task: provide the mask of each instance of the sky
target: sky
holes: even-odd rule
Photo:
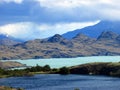
[[[79,29],[84,27],[93,25],[98,23],[103,20],[116,21],[120,21],[120,0],[0,0],[0,33],[3,34],[7,34],[12,36],[16,38],[24,39],[31,40],[29,39],[42,38],[46,38],[51,36],[55,34],[62,34],[72,30]]]

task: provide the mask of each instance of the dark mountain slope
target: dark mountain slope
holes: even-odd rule
[[[82,33],[90,37],[96,38],[104,31],[110,31],[120,34],[120,21],[115,21],[117,22],[112,21],[114,22],[110,21],[102,21],[97,24],[92,26],[90,26],[80,29],[74,30],[75,31],[68,32],[62,35],[64,38],[70,39],[74,37],[79,33]]]

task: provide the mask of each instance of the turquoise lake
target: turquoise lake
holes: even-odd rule
[[[41,66],[48,65],[49,65],[53,68],[59,68],[65,66],[69,67],[70,66],[78,65],[87,63],[96,62],[120,62],[120,56],[93,56],[91,57],[85,57],[71,58],[59,58],[45,59],[35,59],[21,60],[9,60],[11,61],[15,61],[19,62],[23,64],[26,64],[28,66],[36,66],[37,64]]]

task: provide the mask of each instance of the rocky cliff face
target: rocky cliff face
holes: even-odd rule
[[[111,32],[107,31],[109,32],[102,32],[100,36],[97,38],[91,38],[81,33],[76,36],[70,40],[64,38],[60,35],[57,34],[52,37],[51,37],[48,39],[44,39],[42,40],[38,39],[29,41],[22,43],[21,43],[14,45],[9,46],[3,45],[0,46],[0,59],[6,60],[7,59],[29,59],[34,58],[32,59],[45,58],[69,58],[73,57],[88,56],[101,56],[116,55],[120,55],[120,35],[117,34],[110,31]]]

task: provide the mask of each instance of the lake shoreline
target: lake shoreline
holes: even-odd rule
[[[34,67],[24,69],[20,70],[8,70],[0,69],[0,78],[12,77],[16,76],[14,77],[27,76],[32,76],[36,74],[57,74],[66,75],[70,74],[83,75],[102,75],[114,77],[120,77],[120,62],[116,63],[108,62],[110,63],[106,63],[100,62],[102,63],[89,63],[75,66],[69,67],[64,67],[57,69],[58,68],[53,68],[53,69],[48,65],[43,66],[43,67],[38,65]]]
[[[60,68],[65,66],[68,67],[79,65],[88,63],[99,62],[120,62],[120,56],[97,56],[99,57],[94,56],[92,57],[84,57],[70,58],[58,58],[44,59],[36,59],[22,60],[9,60],[7,61],[11,61],[15,62],[15,61],[20,63],[23,64],[28,65],[26,66],[31,66],[32,67],[37,65],[38,64],[40,66],[50,65],[51,68]],[[6,62],[7,60],[3,60],[1,61]]]
[[[91,77],[89,76],[94,77],[98,77],[113,78],[117,79],[118,78],[119,80],[120,76],[120,62],[116,63],[89,63],[76,66],[68,67],[63,67],[59,69],[52,69],[47,65],[43,67],[37,65],[36,67],[26,68],[28,69],[22,70],[10,70],[9,73],[12,72],[12,74],[10,75],[5,75],[1,76],[0,74],[0,79],[6,79],[10,77],[14,78],[18,77],[22,78],[31,77],[31,78],[37,75],[45,75],[43,76],[49,75],[47,76],[52,75],[61,75],[62,77],[64,76],[68,77],[67,76],[73,75],[82,76],[86,77],[84,76]],[[9,88],[7,90],[23,90],[25,89],[21,89],[24,87],[17,89],[19,88],[15,88],[7,87],[4,85],[5,88]],[[103,69],[101,68],[106,68],[102,71],[106,70],[108,73],[103,74],[103,72],[99,72]],[[6,90],[6,89],[3,88],[2,90]],[[43,70],[41,71],[38,70]],[[6,73],[5,71],[4,73]],[[37,71],[34,71],[35,70]]]

